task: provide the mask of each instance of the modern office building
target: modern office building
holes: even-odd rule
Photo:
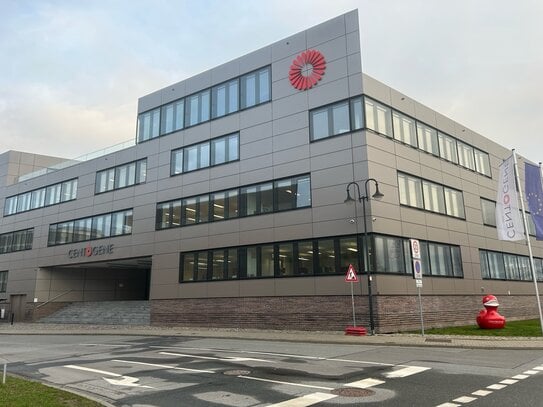
[[[10,151],[0,155],[0,300],[20,318],[35,319],[71,302],[117,300],[149,300],[151,305],[151,323],[166,325],[336,330],[352,324],[351,283],[358,323],[368,328],[372,320],[378,333],[419,327],[419,306],[409,239],[419,239],[423,280],[420,290],[426,326],[474,323],[484,293],[498,296],[501,313],[509,319],[537,317],[537,306],[525,242],[498,241],[494,217],[499,164],[511,151],[362,73],[358,12],[353,11],[139,99],[136,145],[86,161],[72,161],[60,168],[31,172],[58,163],[60,159]],[[538,276],[542,282],[543,245],[532,238]],[[344,282],[349,263],[355,267],[360,283]],[[345,203],[348,190],[353,202]]]

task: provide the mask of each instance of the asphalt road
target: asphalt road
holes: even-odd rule
[[[312,344],[215,338],[88,335],[0,335],[0,363],[8,361],[8,373],[14,373],[86,395],[115,406],[279,406],[286,407],[351,405],[410,406],[450,407],[463,405],[478,406],[543,406],[543,351],[529,350],[460,349],[454,348]]]

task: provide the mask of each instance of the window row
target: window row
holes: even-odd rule
[[[271,68],[268,66],[212,87],[139,115],[138,120],[137,141],[140,142],[151,139],[229,114],[267,102],[271,99]]]
[[[465,212],[462,192],[458,190],[417,177],[403,173],[398,173],[398,183],[400,199],[400,204],[422,209],[463,219],[465,219]]]
[[[0,293],[5,293],[7,289],[7,285],[8,271],[0,271]]]
[[[95,192],[96,194],[122,188],[146,182],[147,164],[147,159],[142,159],[140,160],[96,172]]]
[[[224,136],[208,141],[184,147],[171,151],[171,161],[170,174],[174,175],[239,160],[239,133]]]
[[[413,274],[410,240],[403,238],[377,235],[373,237],[373,249],[371,252],[374,258],[369,260],[370,267],[377,273],[386,273]],[[463,277],[462,260],[459,246],[431,242],[419,240],[420,247],[422,271],[423,275],[428,276],[454,277],[459,278]]]
[[[485,250],[479,249],[481,269],[481,277],[484,279],[511,280],[524,281],[533,281],[530,265],[530,260],[528,256],[517,255],[499,252]],[[543,281],[543,259],[539,258],[534,258],[534,263],[536,275],[538,281]]]
[[[250,246],[225,248],[185,253],[181,252],[179,282],[225,280],[234,279],[345,274],[350,263],[357,268],[362,262],[361,249],[363,245],[362,236],[345,236],[288,242],[270,243]],[[372,252],[371,268],[374,272],[412,274],[412,262],[410,254],[410,245],[408,239],[376,235],[371,237]],[[461,256],[459,247],[429,242],[421,242],[423,274],[430,276],[463,277]]]
[[[489,226],[496,227],[496,202],[482,198],[481,199],[481,207],[483,222],[484,225]],[[536,235],[536,229],[531,215],[527,211],[526,217],[528,228],[529,235],[534,236]]]
[[[80,242],[116,236],[127,235],[132,234],[133,213],[132,209],[100,215],[53,224],[49,225],[48,246],[52,246],[71,243]]]
[[[4,208],[4,216],[11,215],[18,213],[40,208],[76,199],[77,195],[77,185],[78,181],[77,178],[51,185],[45,187],[6,198]]]
[[[194,224],[218,221],[235,218],[295,209],[311,206],[311,190],[309,174],[295,177],[283,179],[197,196],[157,204],[156,217],[156,230]]]
[[[22,230],[1,234],[0,235],[0,254],[32,249],[33,236],[34,228]]]
[[[429,126],[369,98],[361,96],[315,109],[310,112],[310,139],[314,141],[365,128],[369,129],[459,165],[487,176],[491,176],[490,162],[488,154]]]

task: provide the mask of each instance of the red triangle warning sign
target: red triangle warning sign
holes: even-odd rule
[[[351,263],[349,265],[345,278],[345,282],[358,282],[358,279],[356,271]]]

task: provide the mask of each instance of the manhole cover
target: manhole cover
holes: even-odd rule
[[[332,390],[331,393],[338,396],[347,397],[366,397],[374,395],[375,393],[374,391],[366,389],[355,388],[349,387],[343,387],[345,388],[340,388]]]
[[[250,374],[251,372],[247,370],[230,370],[223,372],[224,375],[235,376],[245,376]]]

